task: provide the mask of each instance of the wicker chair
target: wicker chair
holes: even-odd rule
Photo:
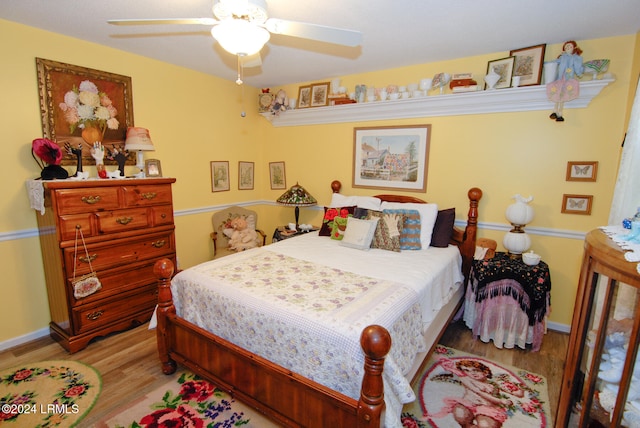
[[[229,248],[230,231],[228,226],[230,221],[234,218],[239,217],[244,217],[247,221],[249,227],[257,231],[257,245],[261,246],[265,245],[266,239],[266,234],[261,230],[257,228],[257,212],[236,206],[229,207],[213,214],[212,219],[213,231],[210,235],[213,242],[214,250],[214,259],[235,253],[235,250]],[[225,235],[225,228],[227,232]]]

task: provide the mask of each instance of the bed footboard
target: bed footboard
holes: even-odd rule
[[[154,271],[158,278],[157,341],[159,356],[163,373],[168,374],[175,372],[178,363],[209,380],[242,402],[253,407],[284,426],[308,427],[345,426],[360,428],[378,428],[384,413],[383,372],[384,359],[391,348],[391,338],[387,330],[377,325],[368,326],[362,333],[360,342],[365,356],[364,373],[359,400],[355,400],[284,368],[233,344],[178,317],[172,299],[170,284],[174,271],[173,263],[168,259],[161,259],[154,265]]]

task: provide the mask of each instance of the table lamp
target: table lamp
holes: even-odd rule
[[[143,153],[145,151],[153,151],[154,147],[150,137],[149,130],[141,127],[128,127],[125,144],[125,149],[129,151],[137,151],[136,163],[136,167],[140,169],[140,174],[143,178],[145,165]]]
[[[307,192],[303,187],[297,183],[290,188],[278,198],[276,202],[279,204],[290,206],[295,206],[295,219],[296,229],[298,229],[299,223],[299,206],[312,206],[317,204],[316,199]]]
[[[525,225],[532,221],[534,214],[533,208],[529,204],[533,199],[533,197],[525,198],[518,194],[512,197],[516,201],[507,207],[505,215],[508,221],[512,224],[513,228],[508,232],[503,239],[503,245],[508,251],[511,258],[520,258],[525,251],[531,246],[531,241],[528,235],[523,229]]]

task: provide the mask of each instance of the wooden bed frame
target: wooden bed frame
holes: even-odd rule
[[[207,379],[239,400],[261,412],[279,424],[289,427],[380,427],[385,405],[382,374],[384,359],[391,347],[391,337],[385,328],[375,325],[365,328],[361,336],[361,344],[365,356],[364,371],[360,399],[353,399],[269,361],[178,317],[171,298],[170,281],[174,273],[174,266],[170,260],[162,259],[155,264],[154,271],[159,279],[159,287],[157,317],[157,341],[162,370],[165,374],[172,374],[180,364]],[[477,188],[468,190],[469,204],[467,224],[464,230],[454,228],[452,243],[459,246],[463,259],[463,272],[466,284],[473,259],[477,230],[478,204],[483,192]],[[393,195],[378,195],[383,201],[426,203],[416,197]],[[334,181],[331,186],[334,193],[338,193],[341,187],[340,182]]]

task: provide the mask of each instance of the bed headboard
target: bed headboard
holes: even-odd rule
[[[465,284],[468,279],[474,256],[476,247],[476,241],[478,214],[478,203],[482,196],[482,190],[476,187],[468,190],[469,207],[466,227],[462,229],[454,226],[451,243],[458,246],[463,259],[462,269],[465,279]],[[428,203],[420,198],[411,196],[387,194],[374,195],[384,201],[406,203]],[[339,193],[342,186],[341,181],[335,180],[331,184],[332,193]]]

